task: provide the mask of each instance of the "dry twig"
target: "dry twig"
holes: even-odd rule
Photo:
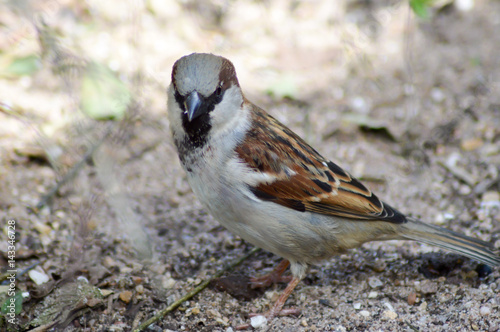
[[[173,311],[178,307],[184,302],[190,299],[199,293],[203,290],[215,279],[221,277],[224,273],[233,269],[259,250],[259,248],[254,248],[245,255],[235,260],[218,272],[213,276],[203,282],[198,286],[184,296],[156,314],[156,315],[139,325],[133,332],[138,332],[142,331],[152,324],[160,320],[167,314]]]

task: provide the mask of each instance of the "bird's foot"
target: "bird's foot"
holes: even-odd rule
[[[288,260],[283,260],[277,265],[273,271],[266,275],[259,277],[254,277],[250,278],[251,288],[255,289],[256,288],[265,288],[277,283],[288,283],[292,280],[292,276],[284,276],[282,275],[286,269],[290,264]]]
[[[283,309],[283,306],[290,295],[301,279],[294,276],[283,292],[270,310],[264,314],[252,314],[249,316],[254,318],[250,324],[244,324],[236,327],[236,330],[243,330],[251,328],[260,326],[272,321],[276,316],[299,315],[301,311],[295,308]],[[265,319],[258,321],[255,318],[262,315]]]

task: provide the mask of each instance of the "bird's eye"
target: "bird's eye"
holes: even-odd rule
[[[222,84],[220,84],[216,90],[216,94],[219,98],[221,96],[222,92]]]

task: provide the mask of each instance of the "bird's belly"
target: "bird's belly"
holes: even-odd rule
[[[271,202],[267,202],[248,197],[248,193],[243,191],[244,187],[231,186],[221,180],[219,185],[213,185],[214,181],[206,181],[203,176],[216,176],[216,174],[205,174],[195,181],[190,181],[193,190],[198,198],[209,211],[215,219],[230,231],[256,246],[292,261],[308,263],[328,258],[344,250],[339,247],[337,236],[338,221],[333,218],[328,218],[309,212],[299,212]]]

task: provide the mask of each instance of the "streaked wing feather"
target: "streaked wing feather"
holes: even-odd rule
[[[236,151],[240,159],[246,162],[255,172],[266,173],[272,175],[272,181],[249,185],[251,191],[260,199],[273,202],[298,211],[307,211],[334,216],[365,220],[383,220],[395,223],[407,222],[405,216],[380,200],[365,186],[334,163],[325,159],[297,135],[264,111],[248,103],[247,107],[253,107],[252,114],[253,125],[248,133],[244,144],[240,144]]]

